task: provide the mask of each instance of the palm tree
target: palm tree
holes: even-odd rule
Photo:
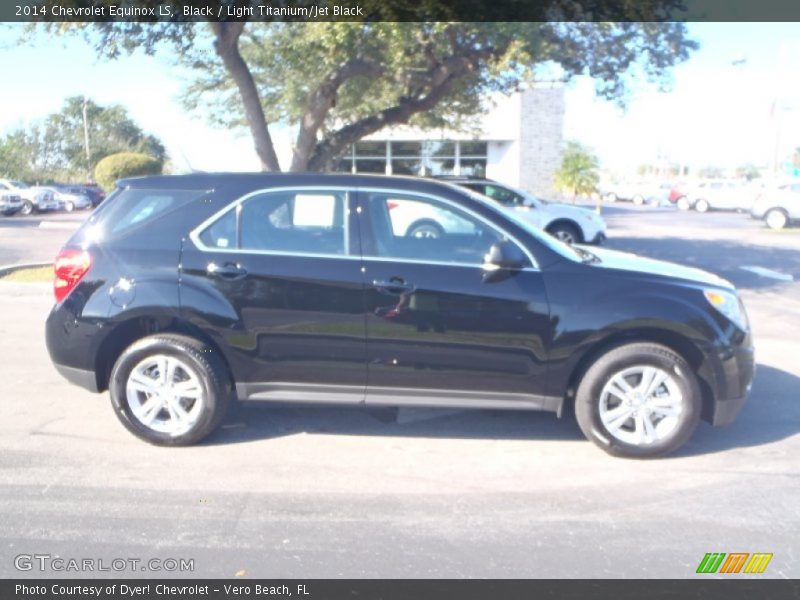
[[[599,178],[598,170],[599,162],[596,156],[587,148],[578,142],[569,140],[566,145],[561,165],[555,174],[555,183],[558,188],[571,196],[574,203],[577,194],[590,194],[595,191]]]

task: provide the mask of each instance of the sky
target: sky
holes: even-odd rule
[[[595,96],[591,79],[579,78],[567,85],[564,138],[578,140],[593,148],[605,168],[616,171],[633,171],[639,164],[663,161],[694,166],[733,167],[747,163],[769,165],[777,145],[783,157],[800,145],[800,23],[689,23],[689,34],[702,45],[689,59],[671,70],[671,90],[664,93],[645,83],[637,85],[625,110]],[[66,97],[86,94],[100,104],[121,103],[135,120],[145,130],[162,138],[177,170],[256,170],[258,165],[247,130],[232,131],[211,126],[200,115],[188,113],[178,99],[187,75],[167,56],[137,54],[112,61],[98,59],[91,47],[79,37],[34,37],[30,43],[19,44],[23,26],[10,24],[0,27],[0,59],[3,81],[0,97],[0,135],[57,111]],[[284,127],[271,128],[279,149],[289,147],[291,131]],[[773,104],[778,108],[771,117]]]

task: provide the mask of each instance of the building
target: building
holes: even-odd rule
[[[560,86],[530,88],[509,96],[500,96],[472,133],[443,130],[424,130],[402,127],[383,130],[353,145],[336,166],[337,171],[402,175],[454,175],[488,177],[544,197],[552,195],[554,173],[560,164],[563,149],[564,89]]]

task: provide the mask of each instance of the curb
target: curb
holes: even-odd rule
[[[34,263],[26,263],[0,266],[0,278],[5,276],[16,271],[31,268],[43,267],[52,265],[52,262],[38,262]]]

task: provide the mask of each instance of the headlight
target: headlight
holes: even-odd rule
[[[748,326],[747,318],[742,305],[738,297],[735,293],[713,289],[706,289],[703,293],[708,302],[716,309],[741,329],[746,330]]]

